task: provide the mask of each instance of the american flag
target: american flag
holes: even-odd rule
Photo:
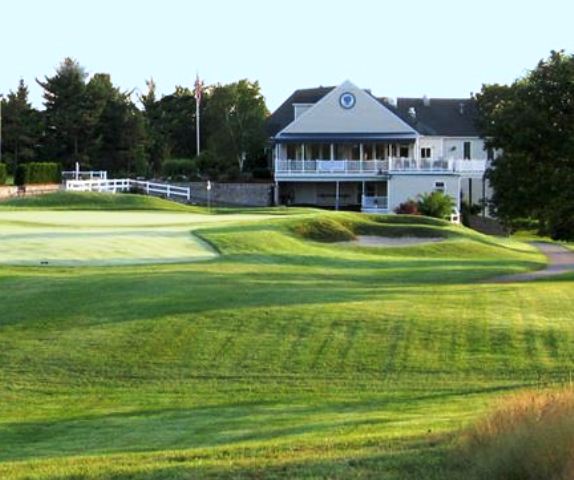
[[[202,96],[203,84],[199,78],[198,74],[196,77],[194,93],[195,98],[198,103],[200,103],[202,98]]]

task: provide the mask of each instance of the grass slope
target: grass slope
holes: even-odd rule
[[[260,216],[224,223],[225,216],[209,215],[215,221],[198,226],[196,233],[222,255],[207,263],[131,267],[47,269],[0,267],[0,477],[41,479],[278,478],[461,478],[446,462],[451,446],[450,435],[482,413],[489,402],[503,393],[543,382],[567,381],[572,365],[574,276],[529,284],[494,285],[480,282],[483,278],[541,267],[544,259],[527,244],[487,237],[431,220],[308,212],[272,218]],[[415,234],[446,237],[444,242],[394,249],[353,247],[329,242],[339,239],[342,230],[347,238],[359,234]]]
[[[76,210],[157,210],[177,212],[203,212],[204,210],[198,207],[189,206],[155,197],[135,194],[117,194],[88,192],[84,193],[62,191],[44,195],[15,198],[0,202],[0,209],[23,209]]]

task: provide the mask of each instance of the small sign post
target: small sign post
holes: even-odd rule
[[[208,180],[206,185],[207,195],[207,199],[208,211],[210,211],[211,207],[211,189],[212,187],[211,182],[212,181]]]

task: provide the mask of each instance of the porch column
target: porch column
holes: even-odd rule
[[[276,180],[273,195],[274,199],[273,197],[274,206],[278,206],[279,204],[279,182],[277,181]]]
[[[469,206],[472,206],[473,202],[473,198],[472,183],[472,178],[469,178],[468,180],[469,198],[468,200]]]
[[[336,193],[335,210],[339,211],[339,181],[336,181]]]
[[[483,175],[482,180],[482,200],[481,204],[482,208],[482,218],[485,218],[486,214],[486,179],[485,175]]]
[[[365,189],[365,181],[361,181],[362,185],[361,202],[361,209],[362,209],[364,205]]]
[[[334,153],[335,147],[334,149],[334,144],[331,143],[330,146],[330,160],[334,160]]]

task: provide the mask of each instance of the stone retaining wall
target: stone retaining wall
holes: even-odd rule
[[[212,182],[211,195],[211,203],[215,205],[246,206],[265,207],[273,204],[273,194],[274,184],[270,182],[262,183],[224,183]],[[207,203],[207,191],[205,182],[193,182],[188,184],[191,188],[191,198],[192,202],[204,204]]]
[[[60,189],[60,184],[40,184],[36,185],[28,185],[24,187],[12,186],[0,186],[0,200],[5,199],[21,196],[30,196],[56,192]]]

